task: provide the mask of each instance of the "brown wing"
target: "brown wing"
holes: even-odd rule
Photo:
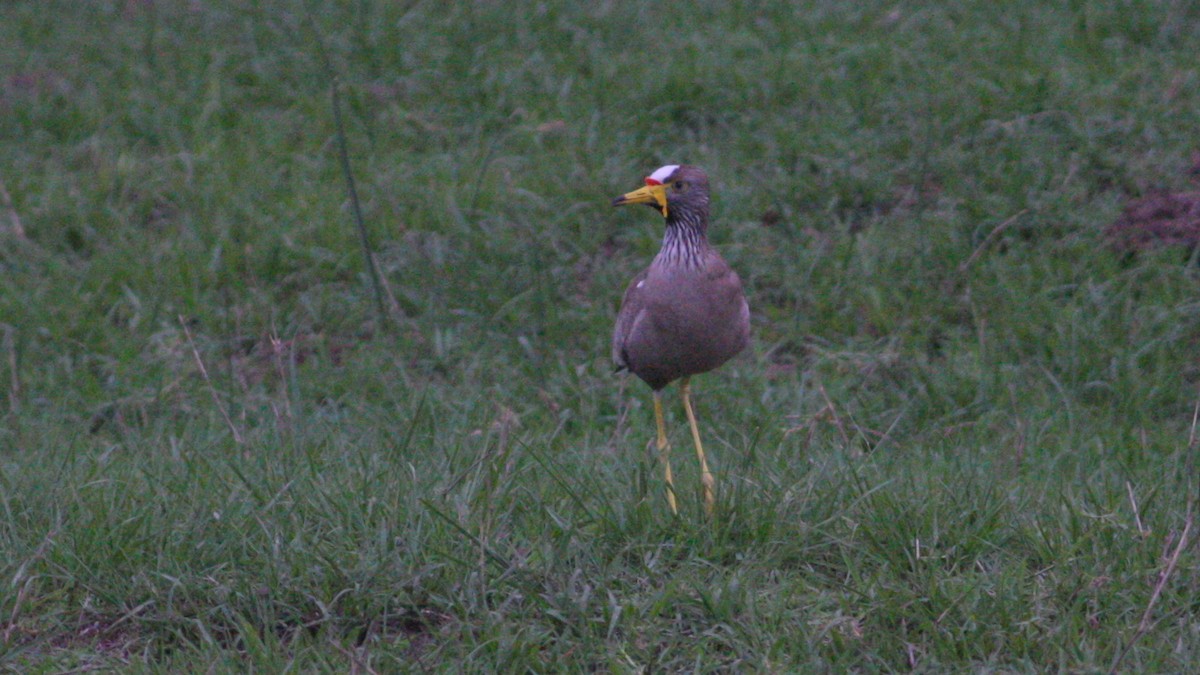
[[[612,359],[618,371],[630,368],[625,353],[625,345],[637,322],[639,315],[643,312],[645,305],[642,295],[642,287],[649,271],[645,269],[631,281],[625,292],[615,325],[612,343]]]

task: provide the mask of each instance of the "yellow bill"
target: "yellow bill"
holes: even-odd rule
[[[663,217],[667,217],[668,212],[666,186],[662,184],[648,182],[648,185],[615,198],[612,203],[614,207],[630,204],[652,204],[661,210]]]

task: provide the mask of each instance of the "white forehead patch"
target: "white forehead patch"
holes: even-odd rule
[[[655,181],[660,184],[665,182],[679,167],[679,165],[665,165],[652,173],[647,179],[650,180]]]

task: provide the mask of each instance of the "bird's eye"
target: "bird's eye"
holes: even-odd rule
[[[682,181],[676,181],[674,184],[675,189],[678,190],[682,190],[684,187],[684,182]]]

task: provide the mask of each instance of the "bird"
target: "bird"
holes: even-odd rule
[[[612,343],[612,358],[617,370],[632,372],[652,389],[657,433],[656,446],[665,476],[668,504],[673,515],[678,513],[661,393],[669,383],[680,380],[680,394],[700,466],[705,512],[713,514],[715,481],[708,466],[691,400],[691,377],[718,368],[746,347],[750,340],[750,314],[740,278],[706,239],[711,205],[707,173],[694,165],[664,165],[645,178],[645,186],[612,199],[612,205],[647,204],[660,212],[666,223],[661,248],[649,266],[628,284],[616,319]]]

